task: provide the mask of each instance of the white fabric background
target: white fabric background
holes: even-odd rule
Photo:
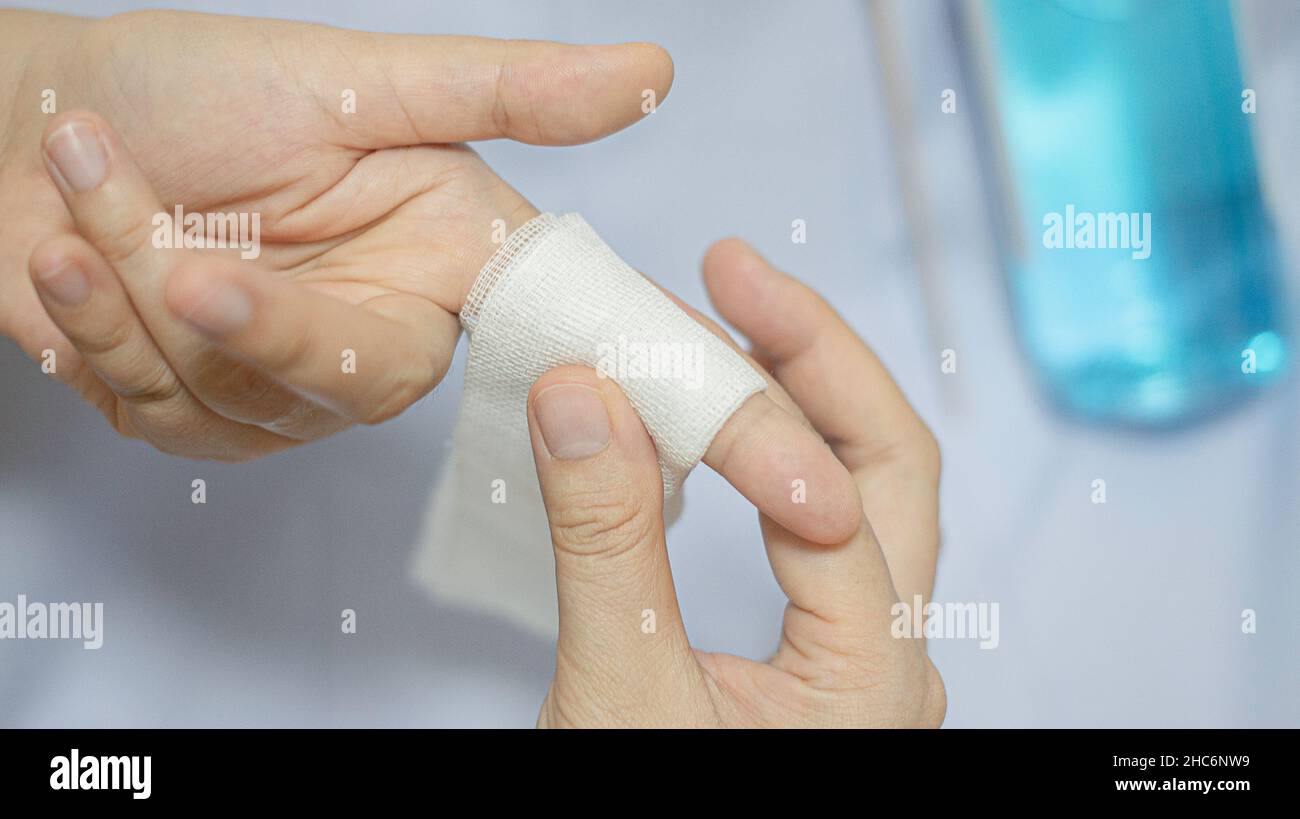
[[[1013,343],[1000,276],[992,263],[965,128],[937,114],[937,88],[959,87],[932,2],[912,3],[912,78],[934,97],[916,99],[927,186],[942,215],[934,240],[950,317],[935,333],[960,351],[960,373],[941,382],[906,237],[865,7],[855,2],[603,2],[331,3],[230,2],[179,5],[375,29],[601,41],[652,39],[667,45],[676,60],[677,80],[668,102],[648,121],[591,147],[550,149],[492,143],[480,148],[489,161],[542,209],[580,211],[623,257],[696,305],[704,304],[697,264],[709,241],[737,233],[821,289],[874,345],[939,436],[945,452],[939,600],[997,601],[1001,608],[1001,647],[981,652],[974,642],[935,642],[930,649],[949,686],[949,725],[1300,725],[1300,620],[1299,391],[1294,381],[1233,415],[1185,432],[1148,437],[1079,427],[1056,419],[1038,401]],[[104,601],[107,645],[98,653],[60,642],[0,642],[0,726],[142,725],[532,725],[551,672],[551,647],[497,621],[431,606],[407,578],[410,547],[455,414],[460,371],[400,419],[256,463],[228,467],[172,460],[113,436],[97,415],[6,343],[0,343],[0,599]],[[774,645],[783,601],[768,572],[751,510],[721,479],[698,469],[669,543],[689,633],[698,646],[759,657]],[[1274,113],[1273,175],[1290,236],[1300,235],[1295,186],[1300,5],[1267,1],[1269,99],[1293,101]],[[24,4],[98,15],[146,5],[122,2]],[[1243,636],[1237,624],[1243,607],[1259,611],[1259,635]],[[1095,476],[1108,482],[1109,504],[1095,507],[1087,500]],[[339,634],[339,611],[357,609],[359,635]],[[208,480],[207,506],[189,504],[190,479]],[[808,244],[789,243],[793,218],[808,220]]]

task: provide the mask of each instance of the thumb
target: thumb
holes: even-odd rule
[[[570,366],[553,369],[538,380],[529,395],[528,418],[539,479],[555,552],[559,615],[557,686],[565,686],[567,674],[582,680],[598,679],[624,696],[654,685],[649,665],[677,652],[689,652],[674,590],[664,536],[662,480],[654,445],[638,416],[616,384],[585,367]],[[566,659],[576,665],[565,669]]]

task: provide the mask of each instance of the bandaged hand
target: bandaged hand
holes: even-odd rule
[[[560,367],[539,378],[528,398],[529,428],[554,548],[559,609],[556,673],[539,715],[538,726],[938,726],[947,710],[943,684],[920,639],[892,637],[893,603],[931,594],[937,554],[939,455],[935,440],[874,355],[818,295],[772,268],[743,243],[731,240],[716,244],[704,261],[705,280],[716,308],[753,342],[752,361],[769,373],[766,396],[825,440],[848,472],[865,516],[855,530],[834,543],[814,543],[760,513],[762,537],[776,579],[789,600],[776,652],[766,663],[691,649],[678,606],[665,544],[660,474],[653,442],[616,383],[585,367]]]
[[[0,248],[0,330],[104,413],[115,429],[171,453],[229,461],[256,457],[360,423],[391,418],[438,383],[447,369],[459,332],[457,312],[478,270],[495,249],[494,241],[537,213],[460,141],[497,138],[556,145],[591,141],[641,119],[646,91],[662,101],[672,80],[672,63],[662,49],[650,45],[580,46],[473,38],[368,34],[297,23],[181,13],[132,13],[97,21],[22,12],[1,12],[6,93],[0,114]],[[155,220],[181,214],[231,214],[243,219],[239,246],[224,250],[176,247],[183,225]]]
[[[129,14],[96,22],[5,11],[17,28],[58,29],[29,58],[16,98],[31,106],[15,112],[0,173],[23,184],[3,188],[0,327],[37,360],[54,351],[53,375],[73,385],[119,432],[187,457],[240,461],[328,435],[357,422],[374,423],[393,417],[435,386],[447,371],[459,334],[458,314],[479,271],[505,237],[538,211],[458,141],[502,137],[535,143],[568,144],[594,139],[641,119],[646,90],[662,101],[672,80],[672,63],[662,49],[645,45],[587,47],[477,39],[366,34],[295,23],[173,13]],[[724,425],[704,457],[763,510],[810,539],[831,543],[856,530],[860,513],[849,474],[798,420],[763,394],[752,397]],[[186,247],[184,214],[259,215],[256,251]],[[817,489],[809,504],[791,504],[787,472]],[[56,90],[62,114],[37,114],[42,87]]]

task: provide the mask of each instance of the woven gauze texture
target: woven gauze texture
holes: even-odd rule
[[[451,451],[441,470],[417,550],[415,574],[441,601],[501,615],[537,633],[554,634],[557,622],[553,559],[546,516],[536,478],[526,416],[527,395],[538,377],[558,365],[583,364],[616,381],[639,415],[657,446],[666,502],[671,504],[687,474],[699,461],[724,422],[766,382],[743,358],[676,306],[663,292],[620,259],[579,215],[540,215],[514,231],[478,275],[460,317],[469,337],[464,390]]]

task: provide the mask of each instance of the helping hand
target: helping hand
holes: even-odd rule
[[[892,605],[931,594],[937,556],[939,453],[934,440],[875,356],[816,293],[772,268],[742,242],[718,243],[705,259],[705,278],[718,311],[752,339],[756,363],[771,371],[768,393],[826,439],[855,480],[865,518],[851,537],[827,546],[804,540],[765,515],[760,515],[763,539],[775,577],[789,599],[777,651],[767,663],[692,649],[681,618],[666,550],[662,509],[662,485],[653,443],[616,384],[583,367],[560,367],[539,378],[529,398],[529,424],[555,551],[560,623],[555,676],[539,716],[538,726],[938,726],[946,711],[945,689],[920,640],[892,637]],[[653,613],[654,630],[643,629],[647,611]]]

